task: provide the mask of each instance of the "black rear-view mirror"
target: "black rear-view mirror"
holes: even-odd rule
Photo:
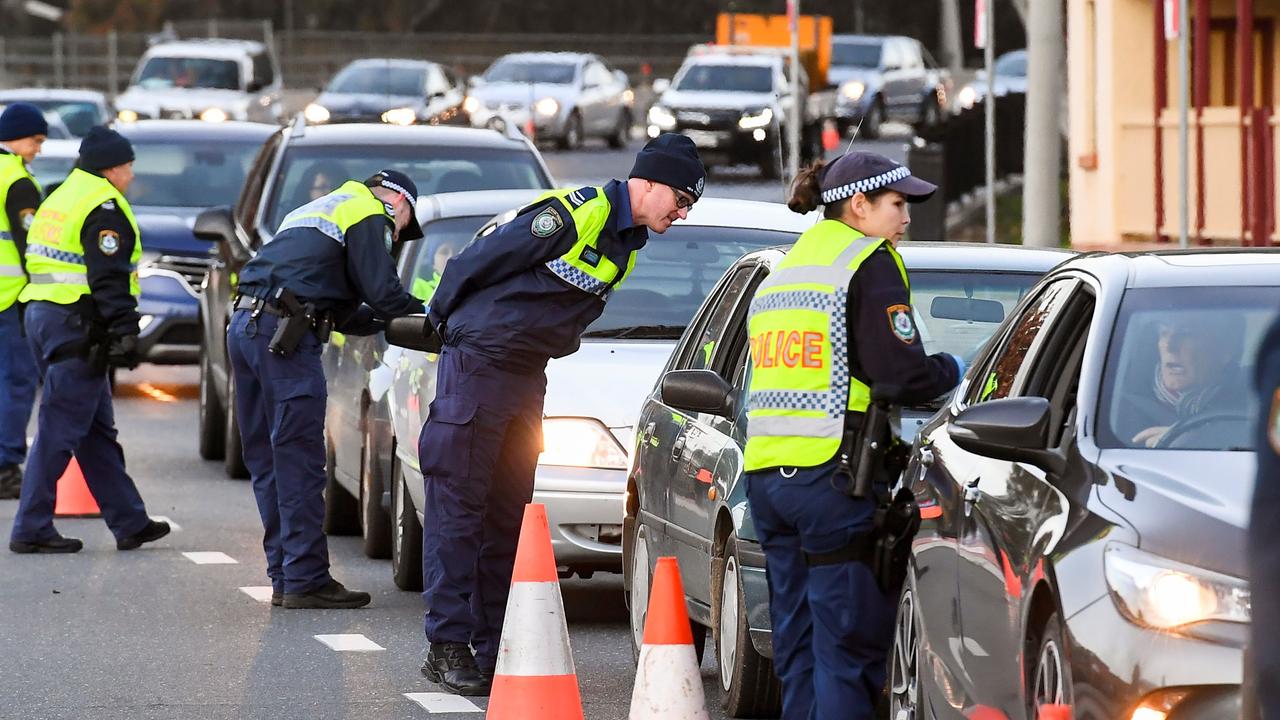
[[[231,242],[235,237],[234,222],[230,208],[226,206],[216,206],[200,212],[194,222],[192,231],[196,238],[212,243],[223,242]]]

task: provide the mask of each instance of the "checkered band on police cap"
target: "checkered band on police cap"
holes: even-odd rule
[[[830,204],[850,198],[860,192],[865,194],[886,188],[900,192],[905,196],[908,202],[919,202],[927,199],[937,190],[937,186],[913,176],[910,169],[880,154],[868,152],[853,152],[842,156],[823,168],[820,178],[821,199],[824,204]]]
[[[910,170],[902,165],[892,170],[869,178],[848,183],[822,192],[822,201],[827,204],[851,197],[858,192],[868,193],[907,178],[911,175]]]
[[[416,211],[417,189],[412,180],[405,174],[394,170],[382,170],[370,179],[366,184],[380,186],[394,191],[403,194],[411,207]]]

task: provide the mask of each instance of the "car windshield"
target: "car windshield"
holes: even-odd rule
[[[882,51],[882,45],[878,43],[848,42],[839,42],[832,45],[831,65],[837,67],[879,68]]]
[[[98,106],[94,102],[46,99],[31,99],[11,97],[2,101],[7,104],[18,102],[24,102],[34,105],[46,113],[56,115],[72,135],[79,137],[86,135],[92,126],[104,122]],[[49,137],[55,137],[51,131]]]
[[[204,207],[219,205],[234,205],[250,166],[263,141],[243,140],[232,141],[190,138],[182,141],[171,139],[162,141],[131,137],[135,154],[133,168],[134,178],[125,195],[133,206]]]
[[[543,83],[552,84],[571,84],[574,80],[576,67],[573,63],[557,62],[538,62],[508,59],[498,61],[487,70],[482,77],[485,81],[494,82]]]
[[[994,68],[996,76],[1015,77],[1026,77],[1026,71],[1027,61],[1025,53],[1021,52],[1014,52],[1003,55],[995,63]]]
[[[675,84],[675,89],[683,91],[713,91],[767,93],[773,90],[773,73],[770,67],[762,66],[738,65],[721,65],[698,63],[688,67]]]
[[[157,56],[149,59],[139,72],[135,84],[145,89],[183,88],[188,89],[217,89],[236,90],[240,89],[240,76],[238,63],[233,60],[189,57],[167,57]]]
[[[536,189],[550,187],[550,182],[534,154],[524,147],[514,149],[416,145],[319,145],[306,147],[292,147],[286,151],[278,182],[274,183],[266,224],[273,233],[288,212],[335,189],[348,179],[363,180],[381,169],[393,167],[407,174],[415,183],[420,194],[493,189]]]
[[[761,248],[794,243],[797,234],[783,231],[682,225],[677,223],[662,234],[651,233],[645,248],[637,254],[634,270],[612,295],[601,316],[588,326],[583,337],[678,339],[724,271],[743,254]]]
[[[466,245],[491,215],[444,218],[423,224],[424,237],[406,248],[406,252],[413,253],[410,273],[405,285],[413,295],[426,302],[430,300],[440,275],[448,261]]]
[[[913,310],[924,350],[930,354],[941,352],[956,354],[970,363],[991,337],[1005,317],[1041,276],[1037,273],[995,273],[972,270],[959,271],[914,271],[909,274]]]
[[[1125,293],[1107,356],[1099,414],[1098,446],[1116,448],[1165,448],[1210,450],[1254,450],[1252,431],[1258,403],[1249,385],[1257,347],[1280,306],[1280,287],[1192,287],[1133,289]]]
[[[422,96],[425,85],[425,70],[421,68],[400,67],[389,65],[363,64],[346,68],[337,75],[326,89],[328,93],[373,94],[407,96]]]
[[[28,166],[47,195],[51,185],[63,182],[71,171],[77,158],[76,156],[55,156],[42,154],[37,156]]]

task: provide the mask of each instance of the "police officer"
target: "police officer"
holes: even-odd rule
[[[885,680],[885,661],[892,632],[895,601],[880,590],[862,551],[873,528],[874,498],[855,498],[841,489],[851,485],[838,457],[847,430],[858,430],[870,402],[872,383],[897,385],[901,403],[932,399],[957,385],[964,363],[949,354],[925,355],[913,320],[907,274],[895,246],[909,223],[908,203],[926,200],[937,187],[911,176],[909,170],[876,153],[850,153],[825,166],[820,161],[798,175],[788,205],[801,214],[823,205],[825,218],[805,232],[756,292],[748,321],[752,356],[745,465],[749,505],[766,557],[775,669],[783,684],[783,718],[871,718]]]
[[[382,327],[383,319],[423,311],[423,304],[403,290],[396,273],[392,253],[395,242],[423,237],[414,215],[418,190],[410,178],[396,170],[383,170],[362,182],[353,180],[287,214],[276,234],[240,272],[236,308],[228,332],[228,347],[234,375],[236,402],[243,451],[265,531],[263,543],[273,589],[272,604],[289,608],[356,608],[369,604],[370,594],[349,590],[331,576],[323,521],[326,454],[323,433],[327,391],[320,358],[321,348],[330,327],[352,335],[370,335]]]
[[[37,369],[28,343],[23,335],[21,323],[22,305],[16,301],[26,281],[24,257],[27,233],[42,197],[42,190],[27,166],[39,152],[48,132],[48,124],[41,111],[29,103],[13,103],[0,114],[0,221],[0,499],[14,499],[19,497],[22,480],[20,465],[27,455],[26,432],[35,395]]]
[[[514,219],[475,241],[448,262],[428,309],[445,342],[439,362],[435,397],[420,436],[419,453],[425,484],[423,559],[426,608],[425,631],[430,647],[422,673],[449,691],[466,695],[487,695],[495,665],[524,506],[532,499],[535,469],[540,450],[546,362],[576,352],[584,328],[601,314],[611,292],[630,272],[650,230],[661,233],[682,217],[703,193],[706,172],[691,141],[682,135],[664,134],[648,142],[637,157],[628,180],[549,193],[521,210]],[[602,388],[583,388],[584,392],[608,392]]]
[[[1250,655],[1253,664],[1248,673],[1262,719],[1280,718],[1280,687],[1273,680],[1280,675],[1280,608],[1273,600],[1280,591],[1280,535],[1275,522],[1275,509],[1280,503],[1280,318],[1267,331],[1260,345],[1255,366],[1255,380],[1261,413],[1255,434],[1257,467],[1248,537],[1249,573],[1252,595],[1265,600],[1252,604]]]
[[[92,128],[81,142],[77,164],[64,182],[39,206],[28,233],[25,260],[29,281],[17,298],[25,304],[26,331],[44,383],[37,428],[9,546],[16,553],[77,553],[83,546],[80,540],[59,535],[52,524],[57,483],[74,454],[120,550],[130,550],[165,536],[170,530],[168,523],[148,519],[143,502],[124,465],[123,451],[117,440],[108,375],[109,367],[136,367],[139,326],[137,262],[141,254],[141,238],[125,193],[133,177],[133,150],[127,138],[102,126]]]

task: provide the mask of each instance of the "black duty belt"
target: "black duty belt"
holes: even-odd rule
[[[285,314],[277,307],[273,304],[263,299],[247,295],[241,295],[235,300],[234,307],[235,310],[249,310],[253,312],[264,311],[272,315],[285,318]]]
[[[871,566],[874,555],[876,539],[873,533],[869,532],[860,534],[854,537],[850,544],[836,550],[824,553],[814,553],[804,552],[806,564],[811,567],[844,563],[849,562],[861,562]]]

